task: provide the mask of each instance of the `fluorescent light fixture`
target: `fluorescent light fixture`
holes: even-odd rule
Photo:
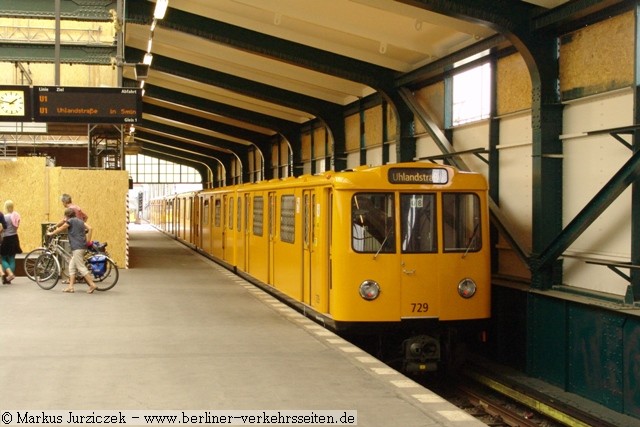
[[[154,18],[159,19],[163,19],[165,14],[168,7],[169,0],[157,0],[154,12]]]
[[[150,65],[151,65],[153,57],[154,56],[150,53],[145,53],[143,60],[143,64]]]

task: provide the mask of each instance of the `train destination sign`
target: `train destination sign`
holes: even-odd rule
[[[442,168],[390,168],[388,171],[388,179],[391,184],[446,184],[448,181],[448,174],[446,169]]]
[[[75,122],[98,123],[136,123],[142,120],[142,93],[140,88],[114,88],[80,87],[36,86],[33,89],[33,114],[35,122]]]

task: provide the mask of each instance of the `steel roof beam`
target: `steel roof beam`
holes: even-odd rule
[[[60,14],[63,19],[83,21],[109,21],[113,19],[110,10],[117,8],[117,0],[60,0]],[[54,8],[55,2],[51,0],[30,0],[26,1],[4,0],[0,0],[0,16],[5,17],[26,18],[55,19],[55,13]]]
[[[11,43],[0,43],[0,61],[12,62],[51,63],[55,63],[55,46],[51,44]],[[68,45],[60,45],[60,63],[81,64],[111,65],[111,58],[116,55],[116,47],[108,45],[102,46]]]
[[[250,80],[212,69],[188,63],[156,54],[153,58],[153,70],[174,75],[205,84],[226,89],[243,95],[306,112],[321,118],[337,110],[341,110],[341,106],[337,104]],[[126,57],[130,60],[137,58],[141,63],[145,52],[141,50],[126,47]]]
[[[177,9],[169,8],[165,18],[159,22],[159,26],[197,36],[215,42],[284,62],[367,85],[378,90],[391,88],[394,79],[398,73],[394,70],[372,64],[298,43],[282,39],[220,21],[193,14]],[[127,6],[127,18],[128,22],[150,25],[154,4],[147,2],[135,2]]]
[[[261,127],[271,129],[275,132],[283,134],[295,134],[299,133],[302,125],[294,122],[263,114],[207,99],[186,94],[174,91],[147,83],[145,86],[145,95],[149,97],[161,99],[167,102],[199,110],[249,123]]]
[[[221,152],[225,152],[229,153],[243,151],[241,144],[235,144],[225,140],[196,132],[183,129],[176,127],[151,121],[143,118],[141,122],[136,125],[136,134],[146,131],[158,135],[174,140],[185,142],[193,141],[189,143],[194,146],[198,146],[217,150]],[[244,146],[244,151],[246,151],[248,146]]]
[[[259,145],[264,145],[270,142],[271,137],[260,133],[224,123],[222,123],[191,114],[182,112],[152,104],[147,103],[143,103],[143,113],[168,118],[171,120],[204,129],[210,132],[214,132],[230,136],[237,139],[241,139]]]

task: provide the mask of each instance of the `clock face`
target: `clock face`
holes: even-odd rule
[[[0,116],[21,116],[25,115],[25,96],[24,91],[20,90],[0,90]]]

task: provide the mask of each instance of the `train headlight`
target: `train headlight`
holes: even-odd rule
[[[469,278],[465,278],[459,282],[458,287],[458,292],[460,296],[466,299],[471,298],[476,292],[477,288],[476,284],[473,280]]]
[[[373,280],[366,280],[361,283],[359,289],[359,293],[362,298],[369,301],[375,300],[379,296],[380,292],[380,287],[378,283]]]

